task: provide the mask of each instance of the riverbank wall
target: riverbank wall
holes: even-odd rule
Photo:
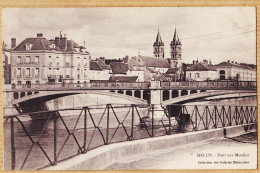
[[[137,160],[147,156],[148,155],[155,155],[159,152],[162,153],[166,153],[171,151],[179,147],[183,147],[192,144],[201,143],[212,140],[220,140],[226,137],[230,137],[240,135],[257,129],[257,125],[253,122],[252,124],[242,125],[222,128],[209,130],[199,131],[181,134],[176,134],[167,136],[151,138],[133,141],[118,143],[105,146],[92,150],[86,153],[62,162],[57,165],[46,168],[46,170],[97,170],[104,169],[118,162],[121,162],[125,160]]]

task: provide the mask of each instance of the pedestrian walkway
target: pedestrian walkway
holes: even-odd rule
[[[257,169],[257,133],[253,132],[238,137],[230,138],[225,138],[222,140],[204,142],[206,143],[195,144],[181,148],[176,149],[167,153],[158,153],[139,160],[130,160],[115,164],[106,169]]]

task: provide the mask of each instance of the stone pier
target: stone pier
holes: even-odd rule
[[[150,85],[151,91],[150,89],[151,93],[151,97],[150,101],[151,100],[150,104],[154,106],[153,108],[154,114],[154,118],[157,119],[167,118],[164,112],[164,110],[161,105],[162,99],[162,90],[160,90],[160,81],[151,81],[151,87]],[[149,110],[149,117],[152,118],[152,106]]]

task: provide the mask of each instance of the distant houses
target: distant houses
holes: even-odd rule
[[[256,70],[256,66],[254,69],[254,66],[248,64],[242,63],[244,64],[240,64],[236,62],[228,60],[229,61],[222,62],[214,66],[217,70],[219,75],[218,76],[219,79],[222,80],[232,80],[251,81],[256,81],[257,77],[256,76],[257,71]]]
[[[214,80],[218,80],[218,72],[214,66],[206,60],[202,61],[204,62],[193,61],[193,65],[190,67],[186,69],[186,80],[189,81],[199,81]]]
[[[90,54],[86,49],[85,46],[81,46],[72,40],[68,40],[66,35],[57,37],[49,40],[43,37],[43,34],[38,33],[36,37],[26,38],[16,46],[16,38],[11,38],[11,49],[7,49],[6,43],[3,43],[4,81],[5,84],[14,84],[18,85],[25,84],[29,85],[34,84],[67,83],[107,82],[139,82],[162,81],[194,81],[217,80],[229,80],[252,81],[256,81],[256,66],[251,64],[232,62],[234,61],[225,61],[218,64],[214,65],[210,61],[204,60],[200,62],[194,60],[192,64],[186,64],[182,62],[181,42],[175,28],[174,35],[170,45],[170,58],[165,58],[164,45],[158,30],[156,40],[153,45],[153,49],[154,57],[140,55],[132,57],[126,57],[119,59],[106,59],[104,56],[96,59],[91,59]]]

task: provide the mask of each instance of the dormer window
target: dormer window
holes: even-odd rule
[[[50,44],[49,47],[51,50],[55,50],[55,44]]]
[[[25,44],[26,48],[26,50],[31,50],[32,46],[32,44]]]

